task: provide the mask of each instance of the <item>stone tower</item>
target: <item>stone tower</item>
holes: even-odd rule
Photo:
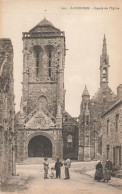
[[[48,110],[54,117],[59,116],[58,114],[59,109],[64,110],[64,68],[65,46],[65,41],[64,32],[62,32],[58,29],[53,26],[50,22],[44,19],[32,29],[27,33],[23,33],[23,100],[23,105],[26,105],[26,108],[23,109],[25,115],[28,115],[34,108],[37,104],[42,106]]]
[[[17,157],[19,161],[29,156],[42,157],[63,157],[63,151],[62,128],[62,113],[65,108],[65,102],[64,79],[65,55],[65,36],[63,32],[53,26],[54,25],[45,18],[28,32],[23,32],[23,85],[20,115],[19,121],[20,120],[19,124],[17,128],[19,141],[17,143]],[[23,135],[24,137],[24,143],[20,140]]]
[[[106,87],[104,86],[108,85],[108,75],[109,61],[109,56],[107,54],[107,49],[106,38],[104,34],[103,44],[102,55],[100,57],[100,86],[102,87]]]
[[[79,141],[80,139],[79,145],[80,143],[79,148],[79,158],[77,159],[84,161],[89,161],[91,159],[90,154],[90,113],[89,109],[90,101],[90,96],[87,88],[86,85],[82,95],[82,100],[80,110],[79,125],[80,125],[79,128]]]
[[[95,94],[90,100],[89,98],[89,94],[86,88],[85,89],[83,93],[81,106],[81,110],[79,122],[79,160],[86,160],[86,155],[87,155],[89,159],[94,159],[96,160],[101,158],[102,150],[102,141],[101,122],[101,116],[104,111],[105,111],[117,100],[115,95],[108,85],[109,80],[108,77],[109,62],[109,58],[107,54],[107,49],[106,38],[104,34],[103,43],[102,54],[100,57],[100,86],[98,90]],[[89,123],[90,124],[86,125],[85,120],[83,123],[83,119],[87,118],[87,116],[86,112],[90,113],[89,114]],[[88,103],[89,101],[89,105],[87,105]],[[82,146],[83,150],[81,148]],[[84,110],[83,108],[84,105]]]

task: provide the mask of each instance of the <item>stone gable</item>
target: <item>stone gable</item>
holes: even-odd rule
[[[40,110],[31,117],[33,118],[30,118],[30,121],[29,119],[25,125],[25,128],[36,129],[48,129],[52,127],[55,127],[55,123],[52,121],[50,117],[49,118],[46,114],[45,115],[43,111]]]

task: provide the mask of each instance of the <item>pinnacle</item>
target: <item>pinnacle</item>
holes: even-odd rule
[[[82,96],[90,96],[86,85],[85,84],[85,88],[83,92]]]

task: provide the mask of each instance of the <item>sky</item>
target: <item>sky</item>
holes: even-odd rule
[[[23,54],[22,52],[23,48],[22,36],[22,32],[27,32],[41,21],[44,17],[52,23],[56,27],[65,32],[66,42],[66,49],[69,49],[66,51],[65,64],[65,76],[64,80],[66,92],[66,109],[71,115],[75,117],[79,116],[80,110],[80,105],[82,98],[82,93],[86,84],[91,98],[97,91],[99,87],[100,79],[100,74],[99,70],[100,64],[100,56],[102,52],[102,46],[104,33],[106,35],[107,45],[107,50],[109,57],[110,66],[109,71],[109,85],[112,90],[116,93],[116,89],[119,84],[122,83],[122,1],[95,1],[81,0],[71,1],[47,0],[49,1],[39,0],[23,0],[19,1],[15,0],[0,0],[0,22],[1,26],[0,33],[0,38],[11,38],[14,50],[14,82],[15,102],[16,104],[15,109],[17,113],[20,109],[20,102],[22,94],[22,86]]]

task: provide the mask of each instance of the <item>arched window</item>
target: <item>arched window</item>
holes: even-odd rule
[[[51,65],[52,60],[51,62],[52,58],[52,52],[53,51],[49,50],[48,57],[48,76],[51,77],[51,72],[52,74],[51,69],[51,67],[52,63]]]
[[[103,77],[102,81],[106,81],[107,76],[107,72],[106,68],[103,68],[102,74],[103,72]]]
[[[54,47],[51,45],[47,45],[46,48],[48,60],[47,69],[48,67],[48,77],[51,78],[52,76],[52,62]]]
[[[39,53],[40,52],[36,53],[36,73],[38,76],[39,68]]]
[[[73,138],[71,134],[68,134],[67,137],[67,146],[68,148],[72,148],[73,146]]]
[[[35,64],[36,72],[36,76],[40,75],[39,74],[40,60],[41,47],[39,46],[34,46],[33,50],[34,48],[35,62],[36,66]]]
[[[44,96],[40,96],[39,100],[38,98],[39,103],[43,108],[47,108],[48,104],[47,98]]]
[[[106,74],[106,68],[103,69],[103,74]]]

